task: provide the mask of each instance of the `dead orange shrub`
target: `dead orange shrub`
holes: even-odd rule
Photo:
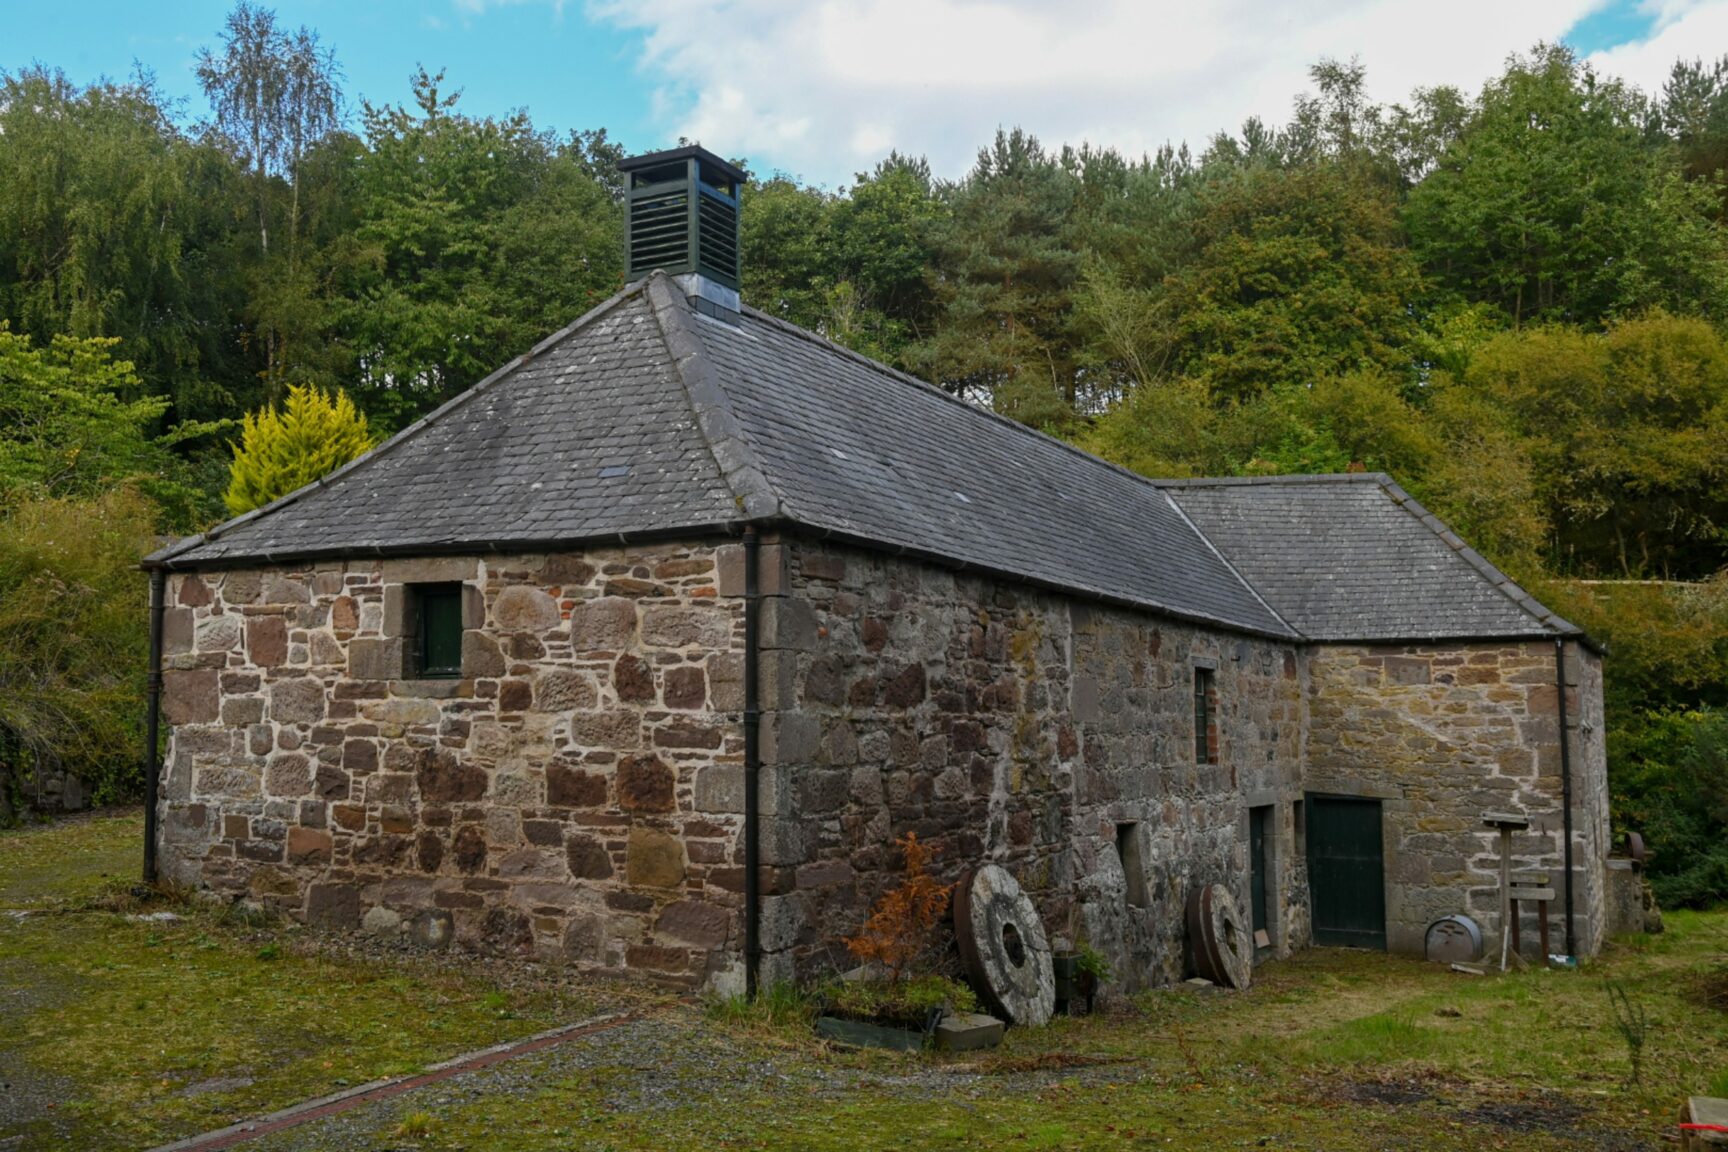
[[[859,936],[846,938],[845,944],[860,961],[879,963],[886,971],[892,985],[936,947],[937,928],[947,911],[954,884],[942,885],[928,872],[928,866],[939,850],[920,841],[912,831],[896,841],[904,856],[904,881],[884,894],[876,903]]]

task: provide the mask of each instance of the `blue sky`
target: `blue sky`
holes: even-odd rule
[[[1316,58],[1359,56],[1377,99],[1400,100],[1415,86],[1451,83],[1474,89],[1512,53],[1542,39],[1564,38],[1601,67],[1647,87],[1657,86],[1675,56],[1728,52],[1728,0],[1241,0],[1195,5],[1182,0],[441,0],[280,0],[274,6],[283,24],[312,26],[339,55],[351,101],[403,101],[415,65],[445,69],[471,112],[500,113],[526,106],[539,124],[562,130],[604,126],[631,150],[666,146],[687,134],[728,155],[745,155],[757,171],[777,170],[836,186],[892,149],[928,155],[939,174],[959,175],[998,126],[1022,125],[1053,141],[1091,140],[1136,152],[1234,127],[1249,113],[1281,118]],[[127,74],[140,62],[196,117],[205,111],[191,69],[197,48],[215,44],[228,0],[128,3],[121,0],[0,1],[0,69],[46,62],[80,81]]]

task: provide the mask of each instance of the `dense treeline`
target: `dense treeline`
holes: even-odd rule
[[[746,300],[1137,470],[1162,475],[1385,469],[1500,562],[1612,645],[1610,719],[1617,820],[1656,841],[1667,896],[1696,901],[1728,896],[1728,735],[1719,713],[1728,699],[1728,366],[1728,62],[1679,62],[1661,93],[1645,93],[1590,71],[1562,46],[1537,46],[1473,94],[1443,87],[1377,105],[1356,65],[1321,63],[1287,115],[1143,158],[1001,131],[960,179],[939,179],[923,160],[894,154],[838,192],[762,174],[744,201]],[[415,74],[401,103],[346,105],[338,62],[312,31],[281,29],[268,11],[240,4],[197,65],[214,117],[191,123],[145,77],[79,87],[48,66],[0,76],[0,342],[0,406],[52,411],[52,419],[8,420],[0,450],[0,514],[22,529],[70,502],[108,500],[103,515],[180,532],[217,517],[239,419],[306,385],[345,389],[377,434],[400,428],[621,285],[618,150],[602,129],[554,136],[527,116],[472,117],[441,74]],[[73,755],[0,707],[0,760],[70,754],[118,795],[136,778],[118,747],[91,736]],[[0,680],[39,673],[29,642],[0,638]],[[9,588],[53,568],[41,547],[0,561]],[[111,564],[125,565],[127,532],[112,531]],[[78,403],[41,404],[51,386]]]

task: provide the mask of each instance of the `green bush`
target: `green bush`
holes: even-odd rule
[[[141,729],[148,644],[147,584],[136,568],[152,541],[153,506],[135,491],[125,488],[88,498],[25,498],[0,511],[0,792],[15,801],[30,773],[49,768],[64,769],[81,778],[98,804],[134,798],[140,786],[143,754]]]
[[[235,449],[225,501],[229,511],[237,516],[269,503],[321,477],[369,449],[373,443],[366,419],[342,390],[327,394],[313,385],[292,386],[281,412],[268,408],[245,416],[241,443]]]
[[[1728,576],[1700,584],[1595,584],[1556,581],[1537,590],[1542,599],[1604,644],[1606,726],[1613,822],[1616,834],[1637,829],[1656,854],[1647,873],[1659,899],[1665,906],[1705,907],[1728,899]]]

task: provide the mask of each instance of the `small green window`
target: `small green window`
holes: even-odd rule
[[[420,585],[415,587],[416,619],[416,675],[421,678],[460,678],[462,674],[463,592],[461,583]]]

